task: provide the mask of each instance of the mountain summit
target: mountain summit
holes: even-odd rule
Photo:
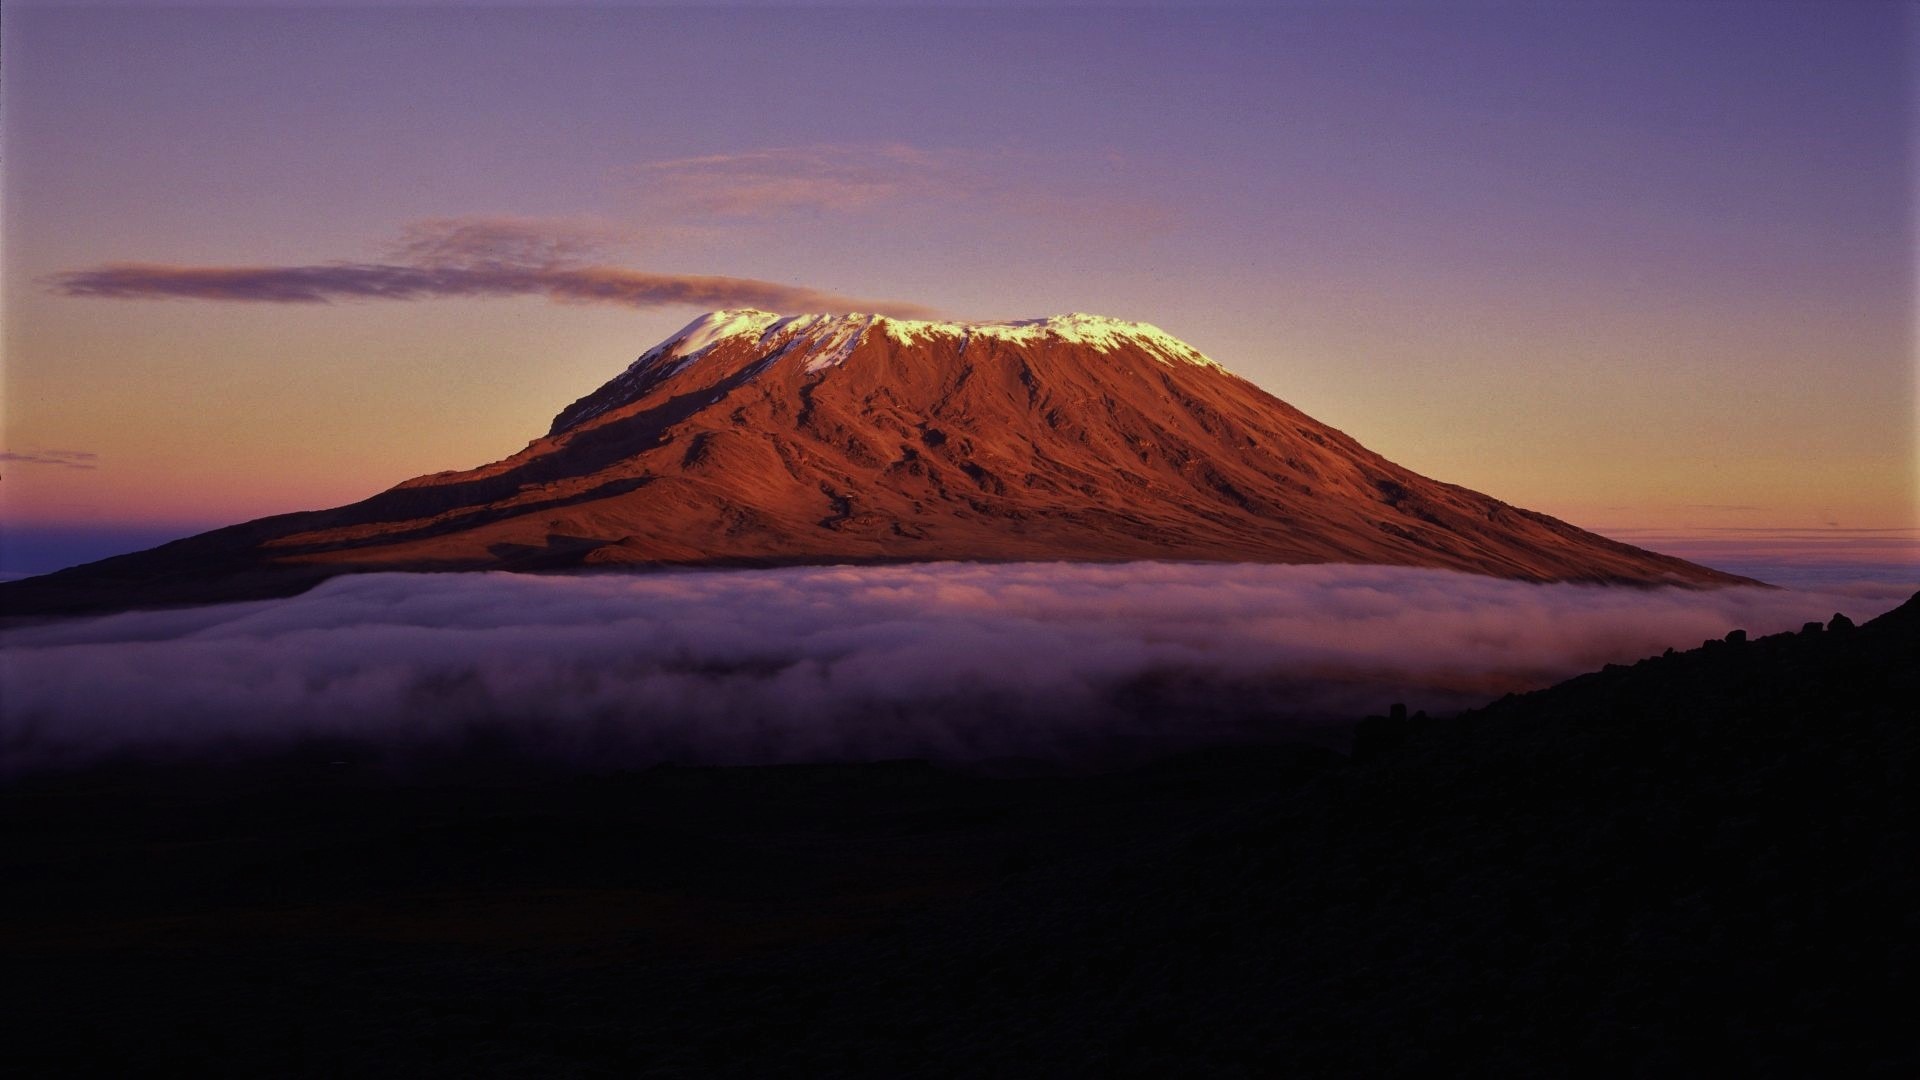
[[[536,569],[630,565],[748,565],[960,559],[1164,559],[1428,566],[1526,580],[1715,586],[1747,580],[1608,539],[1400,467],[1267,393],[1155,326],[1081,314],[1003,323],[922,322],[859,314],[782,316],[754,309],[706,313],[556,416],[548,432],[511,457],[475,469],[422,476],[351,506],[265,519],[0,588],[10,611],[80,610],[291,591],[333,573],[383,569]]]

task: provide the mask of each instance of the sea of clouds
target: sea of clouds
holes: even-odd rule
[[[478,732],[527,754],[587,767],[682,763],[760,763],[921,757],[955,764],[1030,759],[1070,763],[1260,737],[1302,737],[1338,745],[1353,720],[1397,702],[1432,711],[1453,710],[1740,629],[1765,635],[1843,611],[1859,622],[1900,604],[1911,590],[1886,583],[1823,591],[1740,588],[1706,591],[1528,584],[1440,571],[1348,565],[954,564],[552,576],[370,574],[333,579],[300,597],[59,621],[0,631],[0,771],[14,776],[111,757],[246,755],[325,737],[409,753],[462,744]]]

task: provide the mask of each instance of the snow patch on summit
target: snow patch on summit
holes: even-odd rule
[[[646,351],[617,376],[592,394],[562,411],[551,426],[549,435],[581,425],[607,412],[654,384],[683,370],[714,346],[739,336],[764,332],[767,327],[783,320],[778,315],[754,309],[713,311],[698,317],[673,335]]]
[[[864,323],[855,323],[853,317],[833,321],[814,333],[817,338],[805,369],[810,375],[841,364],[849,358],[879,317],[870,315]]]
[[[677,357],[689,358],[728,338],[745,335],[761,334],[771,325],[782,320],[775,314],[755,309],[712,311],[694,320],[669,340],[669,353]]]
[[[730,337],[754,336],[763,345],[779,342],[787,353],[804,343],[809,356],[807,371],[814,374],[844,362],[869,332],[876,330],[905,345],[924,340],[985,338],[1026,346],[1053,340],[1107,351],[1127,344],[1142,348],[1167,365],[1186,364],[1221,369],[1221,365],[1179,339],[1151,324],[1082,313],[1075,313],[1015,321],[934,321],[901,319],[866,313],[783,316],[756,309],[733,309],[706,313],[668,341],[665,353],[685,361]]]
[[[889,336],[906,344],[921,338],[952,337],[981,337],[1029,346],[1050,339],[1107,351],[1124,344],[1144,347],[1163,363],[1222,368],[1218,363],[1154,325],[1083,313],[1073,313],[1033,319],[997,322],[942,322],[879,318],[880,324]]]
[[[1167,367],[1188,365],[1226,371],[1220,364],[1154,325],[1080,313],[1014,321],[986,322],[908,320],[867,313],[783,315],[755,308],[717,310],[703,314],[635,360],[624,372],[556,417],[550,435],[576,427],[626,403],[685,370],[720,345],[738,340],[761,352],[760,369],[795,353],[805,358],[805,373],[817,376],[845,363],[875,331],[900,344],[954,340],[962,353],[976,340],[991,340],[1028,347],[1057,342],[1108,352],[1124,347],[1137,348]]]

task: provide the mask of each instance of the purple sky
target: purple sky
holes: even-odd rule
[[[1323,4],[1195,11],[540,7],[92,8],[13,2],[4,11],[6,422],[3,509],[14,522],[218,522],[351,500],[418,473],[488,461],[520,448],[550,416],[707,306],[750,295],[762,306],[913,305],[972,319],[1089,311],[1156,323],[1278,395],[1416,469],[1593,527],[1903,528],[1913,525],[1912,20],[1905,5],[1824,0],[1820,4]]]

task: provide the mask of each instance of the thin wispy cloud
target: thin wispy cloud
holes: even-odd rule
[[[97,469],[98,454],[91,451],[65,450],[54,449],[34,451],[0,451],[0,463],[23,465],[39,465],[81,469]]]
[[[1068,162],[1016,149],[971,150],[920,147],[898,142],[859,144],[822,144],[747,150],[642,163],[625,174],[644,199],[678,218],[696,218],[724,224],[839,215],[867,215],[884,210],[970,207],[991,214],[1120,226],[1134,231],[1164,227],[1173,217],[1168,209],[1119,191],[1115,182],[1127,163],[1118,153]]]
[[[823,145],[777,148],[683,158],[642,164],[632,171],[633,178],[672,207],[720,217],[766,217],[795,212],[850,212],[905,199],[957,201],[979,194],[988,179],[969,166],[969,157],[955,151],[928,150],[897,143],[869,145]]]
[[[607,251],[615,242],[615,234],[573,222],[555,224],[534,219],[460,218],[423,221],[409,227],[394,247],[393,261],[320,263],[301,265],[207,266],[152,262],[113,262],[54,275],[49,285],[65,296],[110,299],[176,299],[315,305],[340,300],[413,301],[440,298],[543,296],[556,302],[648,308],[681,305],[719,308],[748,306],[783,312],[866,311],[905,317],[927,317],[936,313],[925,306],[897,300],[865,298],[778,282],[727,276],[663,273],[584,261]]]
[[[903,301],[861,298],[763,280],[718,276],[664,274],[604,266],[562,267],[423,267],[373,263],[334,263],[300,266],[214,267],[148,263],[115,263],[59,275],[55,290],[67,296],[121,299],[186,299],[280,303],[324,303],[345,299],[417,300],[435,298],[543,295],[557,302],[612,304],[636,308],[687,305],[721,308],[746,306],[791,312],[859,310],[906,317],[929,317],[931,309]]]
[[[389,259],[410,266],[442,267],[507,266],[563,266],[606,261],[630,255],[641,246],[641,232],[634,228],[595,218],[551,218],[516,216],[464,216],[423,219],[405,225],[398,240],[387,249]]]

